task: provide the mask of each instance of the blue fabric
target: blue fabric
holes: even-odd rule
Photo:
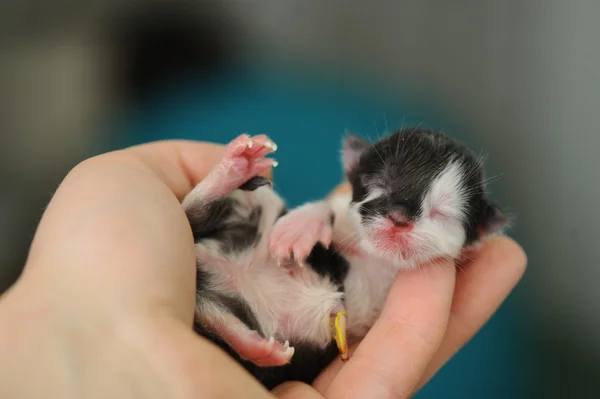
[[[274,171],[275,187],[291,206],[322,197],[341,181],[342,176],[338,153],[345,129],[360,133],[373,139],[405,124],[448,128],[448,122],[443,123],[427,109],[415,109],[409,98],[401,99],[383,94],[384,91],[368,90],[328,83],[327,78],[288,76],[270,72],[264,74],[232,75],[211,84],[203,83],[161,98],[137,112],[135,120],[123,130],[121,146],[162,139],[182,138],[225,143],[243,132],[254,134],[267,133],[280,147],[274,155],[281,163]],[[519,338],[514,321],[514,305],[509,301],[488,324],[436,377],[417,397],[422,398],[458,397],[463,398],[516,398],[524,394],[523,383],[520,379],[523,358]],[[453,129],[453,136],[468,143],[470,139],[464,133],[458,136]]]

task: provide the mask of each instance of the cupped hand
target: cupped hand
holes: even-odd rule
[[[204,177],[221,156],[224,147],[218,145],[178,141],[152,143],[98,156],[82,162],[69,173],[57,190],[44,213],[35,235],[25,269],[20,279],[0,300],[0,398],[262,398],[273,397],[238,365],[213,345],[192,331],[195,304],[196,264],[192,233],[179,201]]]
[[[92,158],[75,167],[60,185],[45,212],[34,238],[26,267],[19,281],[0,300],[0,397],[121,398],[139,397],[150,398],[257,398],[272,397],[235,362],[191,329],[195,299],[195,255],[191,230],[179,201],[204,177],[221,156],[223,146],[213,144],[173,141],[142,145]],[[287,398],[401,398],[410,396],[477,332],[519,281],[527,261],[520,247],[508,238],[490,238],[457,274],[451,265],[432,265],[413,272],[402,272],[394,283],[381,318],[345,364],[336,361],[311,385],[290,382],[276,389],[274,395]]]

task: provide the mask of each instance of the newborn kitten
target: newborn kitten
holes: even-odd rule
[[[317,241],[309,231],[322,231],[329,223],[333,227],[331,246],[349,262],[349,268],[344,280],[344,299],[346,307],[348,336],[350,341],[361,339],[368,331],[380,314],[390,285],[399,270],[416,267],[437,258],[458,259],[464,250],[477,243],[481,238],[500,231],[506,222],[502,212],[486,198],[482,163],[465,147],[452,140],[440,132],[423,129],[406,128],[396,132],[372,144],[356,136],[347,137],[342,150],[342,163],[351,189],[350,193],[336,194],[323,201],[304,205],[281,218],[274,227],[270,248],[277,258],[287,259],[292,253],[298,264],[308,255]],[[326,246],[330,241],[321,239]]]
[[[338,354],[331,317],[345,311],[349,344],[364,337],[379,315],[390,285],[399,269],[413,267],[438,257],[457,259],[462,250],[501,227],[504,220],[501,212],[487,200],[484,189],[482,166],[468,150],[440,133],[421,129],[403,129],[372,144],[354,136],[347,138],[342,151],[344,170],[352,189],[351,193],[335,195],[323,201],[305,204],[288,213],[282,200],[272,189],[268,181],[258,175],[273,165],[273,161],[263,157],[277,147],[265,136],[241,136],[228,145],[222,160],[211,172],[183,201],[196,241],[198,265],[196,331],[222,347],[269,389],[289,379],[311,382]],[[348,343],[339,341],[338,346],[345,351]]]

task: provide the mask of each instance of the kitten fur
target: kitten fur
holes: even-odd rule
[[[231,153],[242,154],[239,143],[250,138],[239,137],[227,147],[237,149],[228,152],[215,170],[184,199],[183,205],[190,221],[196,244],[198,265],[196,331],[220,346],[269,389],[285,381],[297,380],[309,383],[338,355],[329,325],[330,314],[342,307],[346,309],[348,340],[352,343],[364,337],[381,312],[390,284],[400,269],[414,267],[438,257],[457,259],[463,250],[501,228],[504,222],[502,212],[486,198],[482,164],[468,149],[439,132],[425,129],[404,128],[372,144],[356,136],[347,137],[342,149],[342,164],[352,191],[288,211],[267,180],[248,170],[238,173],[230,167],[237,162]],[[253,162],[262,162],[259,157],[252,159],[246,147],[246,158]]]

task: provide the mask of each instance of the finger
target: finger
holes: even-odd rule
[[[277,398],[286,399],[323,399],[323,396],[315,389],[309,385],[304,383],[293,381],[295,382],[287,382],[280,385],[273,389],[272,392]]]
[[[450,262],[427,265],[420,269],[400,272],[392,286],[382,313],[380,317],[345,365],[340,370],[331,383],[324,379],[317,380],[315,386],[328,397],[377,398],[402,398],[410,396],[439,345],[445,332],[450,310],[455,282],[455,266]]]
[[[126,157],[138,162],[162,180],[174,193],[181,200],[190,190],[206,177],[215,164],[221,159],[225,148],[223,145],[213,143],[178,140],[176,141],[168,141],[154,142],[131,147],[117,152],[103,155],[119,156]],[[270,167],[260,175],[272,179],[272,171]]]
[[[493,314],[520,280],[525,270],[527,262],[526,255],[521,247],[514,241],[506,237],[495,237],[484,241],[482,248],[477,252],[469,263],[463,267],[463,271],[458,271],[454,298],[446,335],[428,367],[419,385],[421,387],[463,346],[467,343]]]

